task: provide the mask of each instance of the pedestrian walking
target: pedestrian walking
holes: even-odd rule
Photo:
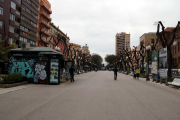
[[[138,80],[139,78],[140,70],[138,66],[136,70],[136,76]]]
[[[114,80],[118,79],[117,78],[117,70],[118,72],[116,65],[114,69],[113,68],[114,74]]]
[[[69,70],[69,71],[71,78],[71,82],[74,82],[74,74],[75,70],[72,65],[70,69]]]

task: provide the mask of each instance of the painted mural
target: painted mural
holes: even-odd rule
[[[20,60],[16,60],[16,58],[12,57],[10,58],[11,62],[9,63],[8,72],[9,74],[16,73],[21,73],[22,75],[23,76],[29,78],[33,78],[34,76],[33,65],[34,67],[34,62],[33,58],[32,60],[25,60],[25,58],[23,58]]]
[[[46,71],[46,63],[35,63],[35,69],[34,82],[37,83],[46,83],[47,74]]]

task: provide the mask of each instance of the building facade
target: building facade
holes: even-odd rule
[[[37,46],[48,46],[49,44],[48,39],[50,36],[50,28],[51,30],[50,24],[51,20],[50,16],[52,13],[51,9],[51,5],[48,0],[40,0],[39,8],[39,12],[38,25],[38,31]],[[41,39],[40,36],[40,29],[42,33],[41,34]]]
[[[87,44],[84,46],[82,46],[82,53],[84,54],[88,54],[86,55],[90,54],[89,47],[88,48]]]
[[[72,56],[73,58],[78,56],[78,51],[81,51],[81,45],[72,43],[68,44],[73,48],[72,52]],[[75,58],[74,61],[75,65],[77,65],[77,60]]]
[[[6,43],[6,47],[7,46],[11,44],[16,40],[16,43],[17,47],[21,47],[21,43],[25,42],[30,44],[30,46],[36,46],[37,36],[37,28],[38,16],[38,12],[39,0],[32,0],[34,1],[28,0],[0,0],[0,39],[4,39],[6,35],[7,36],[8,36]]]
[[[154,43],[156,43],[156,41],[157,37],[155,32],[150,32],[148,33],[144,33],[140,38],[140,44],[144,44],[142,45],[145,46],[145,47],[149,45],[152,45],[151,40],[154,39]]]
[[[21,0],[21,12],[20,29],[19,46],[20,47],[21,47],[21,43],[24,42],[26,43],[30,43],[30,47],[31,46],[35,47],[37,43],[37,35],[38,19],[39,4],[39,0]]]
[[[59,28],[59,25],[58,27],[56,26],[52,23],[50,23],[50,37],[48,39],[49,47],[53,49],[55,49],[57,43],[57,47],[61,48],[60,49],[59,52],[63,54],[67,55],[66,50],[68,47],[68,46],[70,43],[69,44],[70,38],[66,35],[68,34],[63,33]],[[58,35],[61,36],[65,37],[66,41],[58,40]]]
[[[119,52],[123,50],[123,49],[127,49],[130,50],[130,34],[124,33],[126,32],[120,32],[122,33],[117,33],[115,37],[115,53],[117,56],[118,52]]]
[[[21,4],[21,0],[0,0],[0,40],[4,39],[7,36],[6,42],[4,46],[7,46],[13,43],[15,39],[16,40],[19,40],[20,28],[20,16]]]

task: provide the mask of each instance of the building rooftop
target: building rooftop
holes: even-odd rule
[[[22,48],[11,49],[11,51],[20,52],[45,52],[51,54],[55,54],[64,55],[62,53],[58,52],[57,51],[52,49],[49,47],[31,47],[27,50],[23,50]]]
[[[125,32],[120,32],[122,33],[118,33],[115,35],[123,35],[128,33]]]
[[[164,30],[167,31],[171,31],[176,27],[168,27]]]

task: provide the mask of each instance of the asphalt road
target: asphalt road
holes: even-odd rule
[[[29,87],[22,89],[17,90],[6,93],[0,94],[0,120],[180,120],[180,90],[167,86],[158,83],[150,82],[146,82],[144,78],[140,78],[139,80],[132,79],[132,77],[124,74],[118,73],[118,77],[116,81],[113,78],[113,72],[105,71],[100,71],[96,72],[90,72],[75,76],[75,82],[71,83],[67,83],[62,85],[33,85]]]

